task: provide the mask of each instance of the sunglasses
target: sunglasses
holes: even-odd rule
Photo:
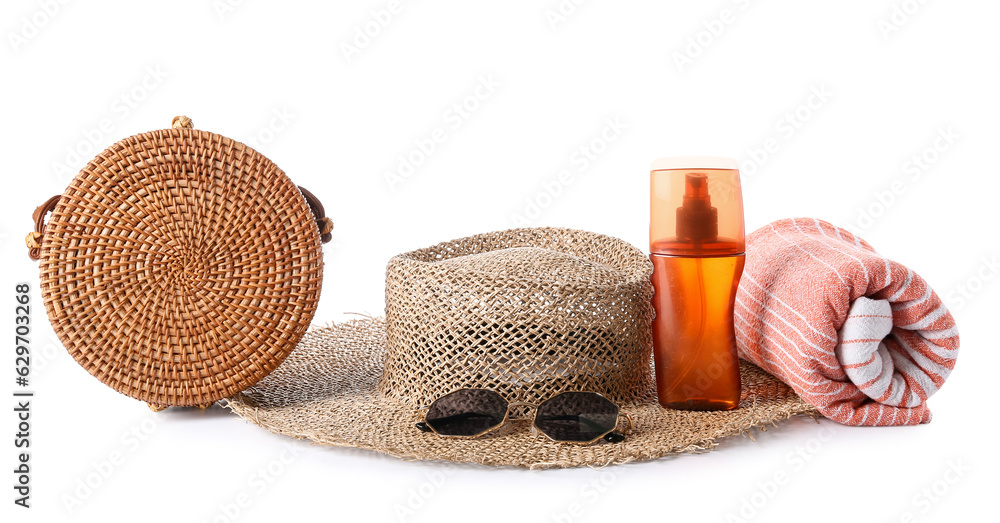
[[[469,389],[457,390],[439,398],[428,406],[420,407],[420,411],[426,410],[424,421],[416,423],[416,427],[425,432],[432,432],[442,437],[475,438],[490,432],[513,420],[509,417],[511,407],[521,406],[534,409],[534,416],[522,420],[532,420],[532,427],[554,442],[580,444],[592,444],[602,439],[614,443],[625,440],[625,433],[615,431],[622,413],[628,421],[626,433],[632,430],[632,419],[629,414],[620,412],[618,405],[598,393],[588,392],[562,392],[537,405],[526,403],[510,403],[492,389]]]

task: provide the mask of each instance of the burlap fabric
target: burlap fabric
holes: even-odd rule
[[[744,393],[740,408],[729,412],[693,412],[662,409],[656,402],[651,367],[651,266],[644,253],[619,239],[581,231],[546,228],[501,231],[448,242],[395,257],[387,268],[385,320],[372,318],[337,324],[308,333],[282,365],[252,388],[230,398],[227,405],[244,418],[277,433],[329,445],[365,448],[406,459],[425,459],[537,468],[608,465],[714,448],[718,439],[813,410],[778,380],[753,365],[743,364]],[[417,407],[462,387],[492,388],[510,401],[538,403],[563,390],[597,391],[619,403],[636,424],[624,442],[584,446],[555,443],[532,432],[526,422],[514,422],[482,438],[467,440],[448,439],[416,430]]]

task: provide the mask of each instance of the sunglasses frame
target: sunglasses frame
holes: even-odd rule
[[[634,425],[632,417],[629,413],[623,411],[619,405],[602,394],[597,392],[575,391],[562,391],[537,404],[522,402],[510,402],[493,389],[481,388],[472,388],[468,387],[454,390],[439,397],[435,402],[445,397],[458,392],[469,390],[483,390],[493,392],[506,402],[507,406],[503,420],[498,424],[474,435],[448,435],[439,433],[426,420],[426,411],[430,409],[434,402],[428,405],[417,407],[418,412],[423,411],[423,424],[436,435],[443,438],[466,439],[475,439],[502,427],[511,421],[531,421],[532,432],[540,433],[552,442],[563,444],[590,445],[599,441],[615,431],[623,415],[629,424],[623,434],[628,434],[632,432]],[[616,406],[617,412],[614,427],[601,435],[589,441],[567,441],[554,439],[537,426],[537,410],[539,406],[563,394],[581,392],[596,395]],[[526,407],[534,411],[534,415],[529,418],[510,418],[511,408],[516,406]]]

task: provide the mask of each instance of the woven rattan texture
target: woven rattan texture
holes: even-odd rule
[[[598,392],[619,403],[655,395],[650,369],[652,304],[651,263],[644,253],[620,239],[583,231],[555,228],[532,228],[494,232],[456,240],[394,257],[388,264],[386,282],[386,318],[389,332],[386,371],[379,388],[387,397],[423,405],[457,388],[491,388],[511,401],[537,404],[566,389]]]
[[[70,184],[48,220],[42,245],[41,288],[50,321],[66,349],[87,371],[119,392],[156,405],[202,405],[231,395],[253,384],[279,365],[306,331],[316,308],[322,279],[322,252],[315,218],[298,188],[270,160],[243,144],[212,133],[189,129],[168,129],[132,136],[113,145],[90,162]]]
[[[227,406],[247,420],[270,431],[327,445],[368,449],[405,459],[448,461],[535,468],[599,466],[658,458],[678,453],[712,450],[723,437],[748,433],[755,427],[766,427],[796,414],[816,414],[815,409],[798,398],[786,385],[752,364],[742,362],[743,395],[739,409],[704,413],[663,409],[652,399],[622,403],[621,408],[635,419],[634,431],[621,443],[602,442],[586,446],[554,443],[541,435],[533,434],[526,422],[514,422],[478,439],[451,439],[420,431],[413,426],[421,418],[409,402],[395,400],[376,391],[386,355],[386,325],[382,319],[352,321],[310,331],[280,367],[253,387],[228,399]]]

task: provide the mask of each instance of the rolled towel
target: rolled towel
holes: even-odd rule
[[[847,231],[815,218],[779,219],[747,236],[746,264],[736,299],[735,318],[739,356],[756,364],[788,383],[804,400],[816,406],[824,416],[844,424],[873,426],[921,424],[932,419],[925,400],[940,388],[954,367],[960,341],[955,321],[944,304],[923,279],[905,266],[880,256],[869,244]]]

